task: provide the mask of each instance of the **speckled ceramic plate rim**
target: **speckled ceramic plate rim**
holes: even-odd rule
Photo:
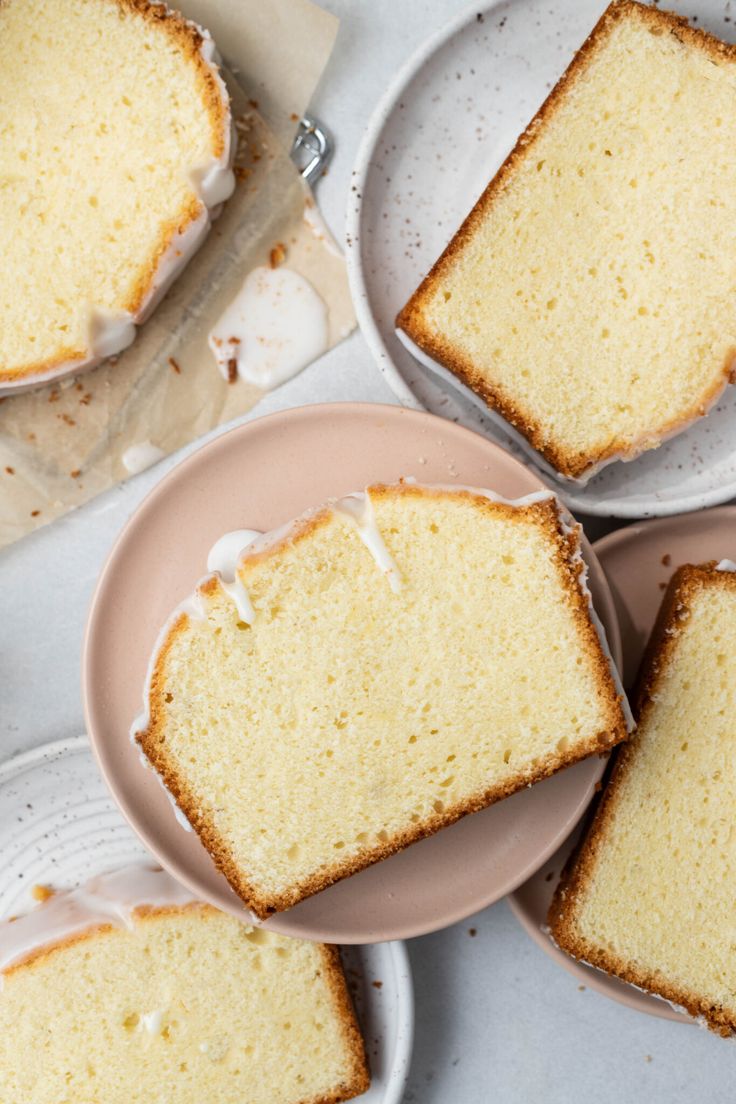
[[[404,407],[416,410],[428,410],[411,388],[395,365],[371,311],[361,245],[361,224],[366,181],[384,127],[406,89],[433,55],[448,41],[481,15],[486,16],[506,0],[495,1],[466,8],[425,40],[402,66],[375,107],[358,150],[351,180],[353,192],[347,204],[345,224],[348,244],[357,246],[346,250],[348,279],[354,306],[361,331],[388,386]],[[671,516],[721,505],[736,497],[736,479],[711,489],[687,494],[662,502],[653,496],[642,501],[641,497],[612,499],[601,502],[577,496],[573,487],[552,480],[539,470],[539,475],[573,511],[594,516],[630,519]]]
[[[478,16],[478,12],[487,13],[500,4],[503,0],[494,0],[489,4],[482,4],[466,8],[426,39],[401,67],[374,109],[359,147],[352,175],[351,184],[358,196],[357,204],[351,196],[346,213],[346,234],[348,242],[361,242],[360,226],[363,215],[362,199],[368,174],[382,130],[397,104],[403,92],[428,60],[442,45]],[[394,364],[370,309],[361,248],[347,248],[346,261],[350,289],[360,329],[376,360],[379,369],[397,398],[407,408],[422,411],[427,409],[410,388]]]
[[[58,739],[18,753],[0,761],[0,785],[10,778],[33,766],[37,762],[44,762],[67,752],[76,753],[82,750],[88,750],[91,755],[90,742],[84,734],[75,737]]]
[[[400,1104],[409,1075],[413,1048],[415,1025],[415,1004],[411,966],[406,944],[400,940],[393,940],[386,944],[390,951],[395,980],[397,1012],[397,1025],[395,1037],[395,1049],[381,1104]],[[360,952],[361,946],[356,944],[356,949]]]
[[[383,1004],[383,1026],[392,1028],[392,1038],[388,1039],[388,1031],[384,1031],[382,1038],[383,1048],[391,1043],[390,1062],[384,1074],[384,1084],[380,1086],[381,1094],[374,1096],[374,1104],[400,1104],[408,1077],[412,1055],[415,1021],[414,997],[411,967],[407,949],[403,941],[390,941],[372,948],[386,956],[392,973],[391,980],[387,979],[382,967],[381,999],[389,998],[392,1004],[391,1011]],[[45,765],[68,755],[87,754],[90,764],[94,763],[89,740],[86,734],[47,743],[17,754],[0,762],[0,788],[39,765]],[[366,945],[355,945],[348,949],[360,962]],[[379,998],[366,987],[367,996],[377,1004]],[[369,1051],[373,1040],[366,1039],[366,1046]],[[110,804],[119,809],[110,795]],[[366,1094],[363,1098],[368,1102],[373,1098]],[[0,856],[4,849],[0,841]]]

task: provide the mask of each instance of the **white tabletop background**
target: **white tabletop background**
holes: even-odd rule
[[[542,1099],[548,1104],[705,1101],[715,1104],[736,1099],[736,1049],[698,1027],[658,1020],[627,1009],[579,985],[578,981],[552,963],[521,929],[503,902],[450,929],[412,941],[409,947],[414,974],[417,1011],[415,1052],[404,1104],[510,1104]],[[95,580],[118,531],[147,492],[185,452],[180,453],[0,554],[0,757],[4,757],[58,738],[83,732],[79,660],[84,624]],[[351,168],[371,110],[403,61],[424,38],[460,10],[458,0],[322,0],[343,21],[335,51],[312,107],[335,133],[337,148],[329,173],[319,184],[318,200],[332,229],[340,240]],[[262,402],[256,414],[319,401],[394,402],[358,332],[316,364]],[[593,539],[611,526],[600,522],[585,526]]]

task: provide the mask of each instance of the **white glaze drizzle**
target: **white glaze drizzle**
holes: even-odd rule
[[[227,379],[232,379],[231,365],[235,368],[238,377],[265,390],[270,390],[291,378],[328,349],[328,325],[327,306],[321,297],[303,276],[283,266],[273,269],[260,265],[248,273],[239,291],[222,314],[208,336],[208,342],[221,374]]]
[[[257,539],[263,536],[263,532],[250,529],[230,531],[217,540],[209,551],[207,559],[207,570],[211,573],[217,573],[223,582],[231,582],[235,579],[237,566],[243,551]]]
[[[209,232],[214,213],[204,206],[195,218],[188,223],[182,231],[177,231],[160,257],[151,284],[136,314],[129,317],[134,337],[136,328],[147,320],[161,301],[179,274],[203,243]],[[107,352],[103,354],[94,349],[99,357],[113,355]]]
[[[226,111],[226,124],[223,137],[223,151],[218,159],[208,161],[191,169],[189,175],[194,190],[207,208],[216,209],[231,196],[235,187],[235,177],[232,167],[235,145],[235,134],[230,108],[230,97],[220,71],[221,58],[209,31],[193,22],[189,21],[202,37],[200,53],[216,83],[222,104]]]
[[[96,366],[106,359],[124,351],[134,340],[137,328],[148,318],[179,274],[202,244],[208,233],[213,219],[220,213],[221,205],[234,191],[236,181],[232,166],[235,149],[234,130],[230,107],[230,98],[219,70],[220,58],[209,31],[190,20],[186,21],[201,35],[200,55],[215,81],[224,111],[223,149],[220,155],[188,170],[187,175],[193,190],[202,203],[202,210],[181,232],[177,232],[159,258],[152,282],[137,312],[116,311],[90,303],[87,314],[87,343],[89,352],[86,357],[68,361],[32,378],[4,381],[0,386],[0,395],[19,392]]]
[[[448,484],[437,483],[429,484],[420,484],[415,478],[407,477],[402,481],[432,490],[440,490],[444,492],[465,492],[483,497],[494,503],[505,504],[514,507],[525,507],[541,502],[556,498],[554,491],[550,489],[544,489],[530,493],[515,499],[510,499],[490,490],[458,483]],[[558,500],[558,508],[565,509],[561,505]]]
[[[716,566],[716,570],[720,571],[729,572],[736,572],[736,563],[729,559],[722,559]]]
[[[580,557],[584,566],[578,577],[584,594],[587,598],[589,615],[598,636],[602,651],[608,662],[609,668],[620,703],[628,733],[632,733],[637,726],[617,667],[608,643],[605,629],[593,605],[591,593],[587,584],[588,568],[580,551]]]
[[[0,973],[43,948],[52,946],[98,926],[108,924],[133,930],[136,909],[143,907],[181,907],[195,902],[197,898],[163,870],[141,865],[132,866],[96,877],[79,888],[56,893],[36,909],[14,920],[0,923]]]
[[[231,584],[220,580],[220,585],[222,589],[235,604],[240,620],[249,626],[254,624],[256,617],[256,613],[251,601],[250,596],[245,586],[240,579],[236,578]]]
[[[246,548],[263,535],[259,530],[237,530],[225,534],[211,548],[207,558],[207,567],[208,571],[219,576],[221,588],[235,604],[241,620],[250,626],[254,623],[256,615],[247,588],[237,574],[237,566]]]
[[[133,342],[136,334],[136,326],[129,312],[112,310],[98,306],[89,307],[87,322],[87,343],[95,358],[103,359],[121,352]]]
[[[135,443],[127,448],[121,458],[124,467],[130,474],[139,474],[163,458],[166,454],[162,449],[147,440],[142,442]]]
[[[363,543],[370,553],[379,569],[387,578],[393,593],[397,594],[402,590],[403,582],[399,569],[387,548],[376,522],[374,509],[368,491],[349,495],[335,501],[332,505],[333,512],[349,519]]]

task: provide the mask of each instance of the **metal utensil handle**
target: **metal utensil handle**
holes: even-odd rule
[[[299,121],[291,152],[291,157],[305,180],[311,185],[322,174],[333,153],[334,145],[332,137],[323,124],[313,117],[304,115]]]

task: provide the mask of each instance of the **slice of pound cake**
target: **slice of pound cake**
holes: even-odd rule
[[[233,578],[227,570],[208,577],[166,626],[152,660],[146,697],[148,714],[133,729],[140,746],[233,887],[258,917],[266,917],[457,820],[624,738],[627,728],[612,668],[591,617],[578,535],[549,491],[512,504],[481,490],[380,484],[327,505],[245,548]]]
[[[554,939],[568,953],[681,1006],[724,1036],[736,1030],[736,957],[734,953],[734,876],[736,869],[736,581],[734,564],[680,567],[670,583],[642,667],[637,703],[638,729],[632,741],[621,751],[589,832],[576,858],[564,875],[551,907],[549,921]]]
[[[26,916],[0,925],[0,1081],[3,1103],[23,1104],[175,1102],[181,1104],[336,1104],[363,1093],[370,1085],[364,1050],[336,948],[259,931],[199,902],[162,871],[135,867],[97,878],[79,890],[60,893]]]
[[[0,5],[0,174],[0,392],[17,389],[93,365],[131,344],[135,331],[206,236],[211,210],[223,202],[233,190],[230,100],[217,68],[213,43],[208,34],[161,4],[142,0],[4,0]]]
[[[736,49],[694,29],[674,15],[626,0],[611,5],[433,268],[398,316],[399,335],[418,355],[504,417],[558,474],[581,482],[612,459],[630,460],[682,430],[708,411],[736,370]]]

